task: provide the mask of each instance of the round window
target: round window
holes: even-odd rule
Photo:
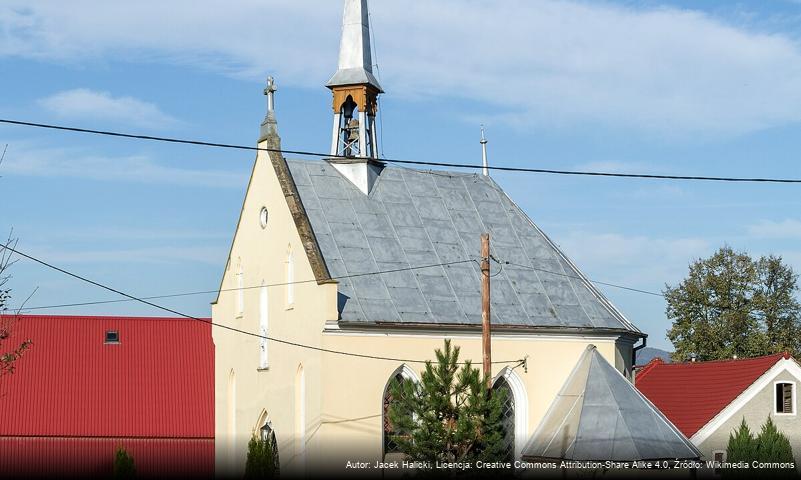
[[[263,207],[260,212],[260,224],[263,229],[266,228],[268,221],[268,210],[264,207]]]

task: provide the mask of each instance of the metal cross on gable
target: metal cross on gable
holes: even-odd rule
[[[264,93],[267,97],[268,103],[268,114],[274,111],[275,104],[274,101],[274,95],[277,90],[277,88],[275,84],[274,77],[270,76],[267,79],[267,86],[264,91]]]
[[[270,76],[268,76],[267,81],[267,86],[264,91],[265,95],[268,95],[277,91],[277,88],[274,81],[274,77]]]

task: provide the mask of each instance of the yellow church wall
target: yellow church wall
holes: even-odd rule
[[[228,262],[221,285],[222,292],[212,307],[212,318],[215,323],[258,334],[260,330],[260,288],[249,287],[268,285],[268,336],[307,345],[321,345],[320,334],[326,318],[336,317],[336,284],[317,284],[268,155],[259,151],[254,167]],[[301,451],[295,441],[300,411],[294,400],[299,389],[299,368],[302,367],[305,386],[305,431],[312,432],[318,427],[313,422],[321,416],[320,354],[315,351],[268,341],[268,368],[260,369],[260,338],[214,327],[215,362],[215,443],[217,471],[222,474],[242,472],[244,468],[248,439],[268,419],[277,434],[282,464],[292,465],[301,463]],[[294,302],[290,306],[287,301],[287,274],[287,260],[289,251],[293,253],[295,281],[313,281],[294,284]],[[237,313],[237,265],[242,262],[244,310],[241,316]],[[266,207],[269,214],[266,229],[260,226],[261,207]],[[233,388],[230,384],[231,371],[235,377]]]
[[[382,401],[387,382],[404,362],[363,359],[339,355],[324,354],[322,382],[325,394],[324,411],[320,433],[323,444],[328,445],[326,454],[331,457],[374,460],[382,458]],[[613,365],[617,350],[614,337],[586,336],[529,336],[493,334],[492,347],[493,362],[527,358],[527,368],[516,366],[516,362],[502,365],[494,362],[492,376],[496,376],[507,365],[522,382],[528,399],[528,405],[516,407],[518,416],[527,414],[525,441],[531,435],[587,346],[592,343]],[[442,348],[444,339],[451,338],[453,344],[461,348],[460,361],[471,360],[474,366],[480,369],[482,362],[480,333],[444,335],[435,333],[387,335],[364,333],[329,332],[324,335],[324,344],[328,349],[353,352],[369,355],[415,360],[434,359],[434,349]],[[405,364],[419,376],[425,367],[417,362]]]
[[[269,367],[259,369],[260,338],[215,327],[212,332],[215,345],[215,432],[216,468],[220,475],[238,474],[244,471],[248,439],[268,420],[277,436],[282,472],[298,472],[340,458],[381,459],[383,445],[382,402],[386,383],[403,362],[370,359],[334,354],[268,341]],[[441,331],[386,331],[349,330],[337,328],[337,284],[318,285],[268,155],[260,151],[256,161],[221,287],[223,291],[212,307],[213,322],[257,334],[260,330],[260,288],[250,288],[266,284],[269,295],[269,337],[325,349],[410,360],[433,359],[435,348],[441,348],[446,335]],[[619,371],[630,371],[631,341],[620,340],[617,335],[535,335],[495,331],[492,344],[494,361],[527,359],[527,372],[522,365],[513,369],[527,397],[526,408],[517,407],[518,415],[524,415],[523,442],[531,435],[585,348],[592,343]],[[480,331],[447,333],[461,349],[461,360],[471,359],[477,367],[481,366]],[[287,255],[291,249],[294,259],[294,280],[299,283],[294,285],[294,303],[287,306]],[[237,313],[238,264],[242,264],[244,309],[241,316]],[[263,206],[270,212],[267,227],[263,229],[258,219]],[[419,376],[424,365],[408,362],[407,366]],[[495,364],[493,376],[507,365]]]

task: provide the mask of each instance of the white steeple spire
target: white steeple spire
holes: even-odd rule
[[[332,91],[333,122],[332,127],[331,153],[332,158],[328,160],[340,173],[364,193],[369,195],[383,167],[378,158],[379,151],[376,118],[378,107],[378,96],[383,92],[372,72],[372,58],[370,47],[369,13],[366,0],[345,0],[342,35],[338,70],[326,86]]]
[[[327,84],[329,88],[348,85],[370,85],[382,93],[384,93],[372,71],[372,59],[369,22],[369,16],[367,0],[345,0],[342,33],[339,57],[338,70]]]

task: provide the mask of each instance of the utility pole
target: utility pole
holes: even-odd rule
[[[487,384],[487,388],[491,389],[491,332],[490,299],[490,235],[487,233],[481,235],[481,263],[482,285],[482,337],[483,359],[483,371]]]

